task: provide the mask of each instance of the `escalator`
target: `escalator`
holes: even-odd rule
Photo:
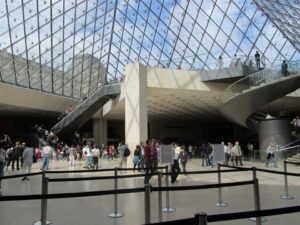
[[[68,134],[68,133],[77,129],[84,125],[106,102],[120,94],[120,83],[116,83],[112,84],[107,84],[102,86],[90,96],[78,105],[72,112],[67,115],[61,120],[51,128],[51,131],[55,133],[56,135],[60,136]]]

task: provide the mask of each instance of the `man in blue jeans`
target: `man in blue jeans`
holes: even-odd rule
[[[47,144],[46,144],[44,148],[43,146],[42,157],[43,157],[41,170],[48,170],[50,156],[52,151],[51,147]]]

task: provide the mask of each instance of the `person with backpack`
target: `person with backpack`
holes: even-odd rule
[[[0,143],[0,196],[2,193],[2,187],[1,185],[2,181],[1,177],[5,176],[4,175],[4,170],[6,159],[6,151],[1,147],[3,147],[2,144],[4,143]]]

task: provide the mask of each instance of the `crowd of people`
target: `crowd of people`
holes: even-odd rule
[[[23,169],[24,173],[30,173],[32,164],[39,161],[41,170],[48,170],[50,160],[61,160],[66,161],[66,165],[73,167],[77,161],[84,161],[84,168],[91,169],[99,169],[101,166],[101,160],[113,160],[117,157],[119,168],[127,168],[128,158],[132,159],[133,171],[137,172],[145,173],[144,184],[148,184],[153,174],[161,164],[161,145],[160,140],[152,139],[138,145],[131,151],[123,141],[117,145],[104,145],[98,146],[89,140],[83,144],[59,145],[54,146],[47,142],[42,146],[41,144],[35,147],[29,146],[24,142],[17,141],[13,143],[8,135],[4,135],[0,140],[1,145],[0,158],[0,177],[4,175],[4,170],[18,170]],[[185,174],[187,173],[187,164],[194,156],[202,161],[202,166],[214,167],[215,163],[213,145],[209,143],[200,145],[199,147],[191,145],[180,145],[177,143],[172,143],[172,162],[168,163],[171,164],[171,183],[176,183],[178,175],[182,172]],[[226,144],[222,143],[224,147],[224,164],[229,166],[230,162],[234,166],[243,166],[243,151],[238,141],[233,145],[230,141]],[[277,167],[274,151],[274,146],[271,142],[266,151],[266,167],[270,162],[274,162],[274,166]],[[23,182],[30,179],[24,175]]]

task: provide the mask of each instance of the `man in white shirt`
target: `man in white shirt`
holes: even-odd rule
[[[43,158],[41,170],[48,170],[49,165],[49,161],[52,150],[50,146],[47,143],[44,148],[43,146],[42,155]]]

